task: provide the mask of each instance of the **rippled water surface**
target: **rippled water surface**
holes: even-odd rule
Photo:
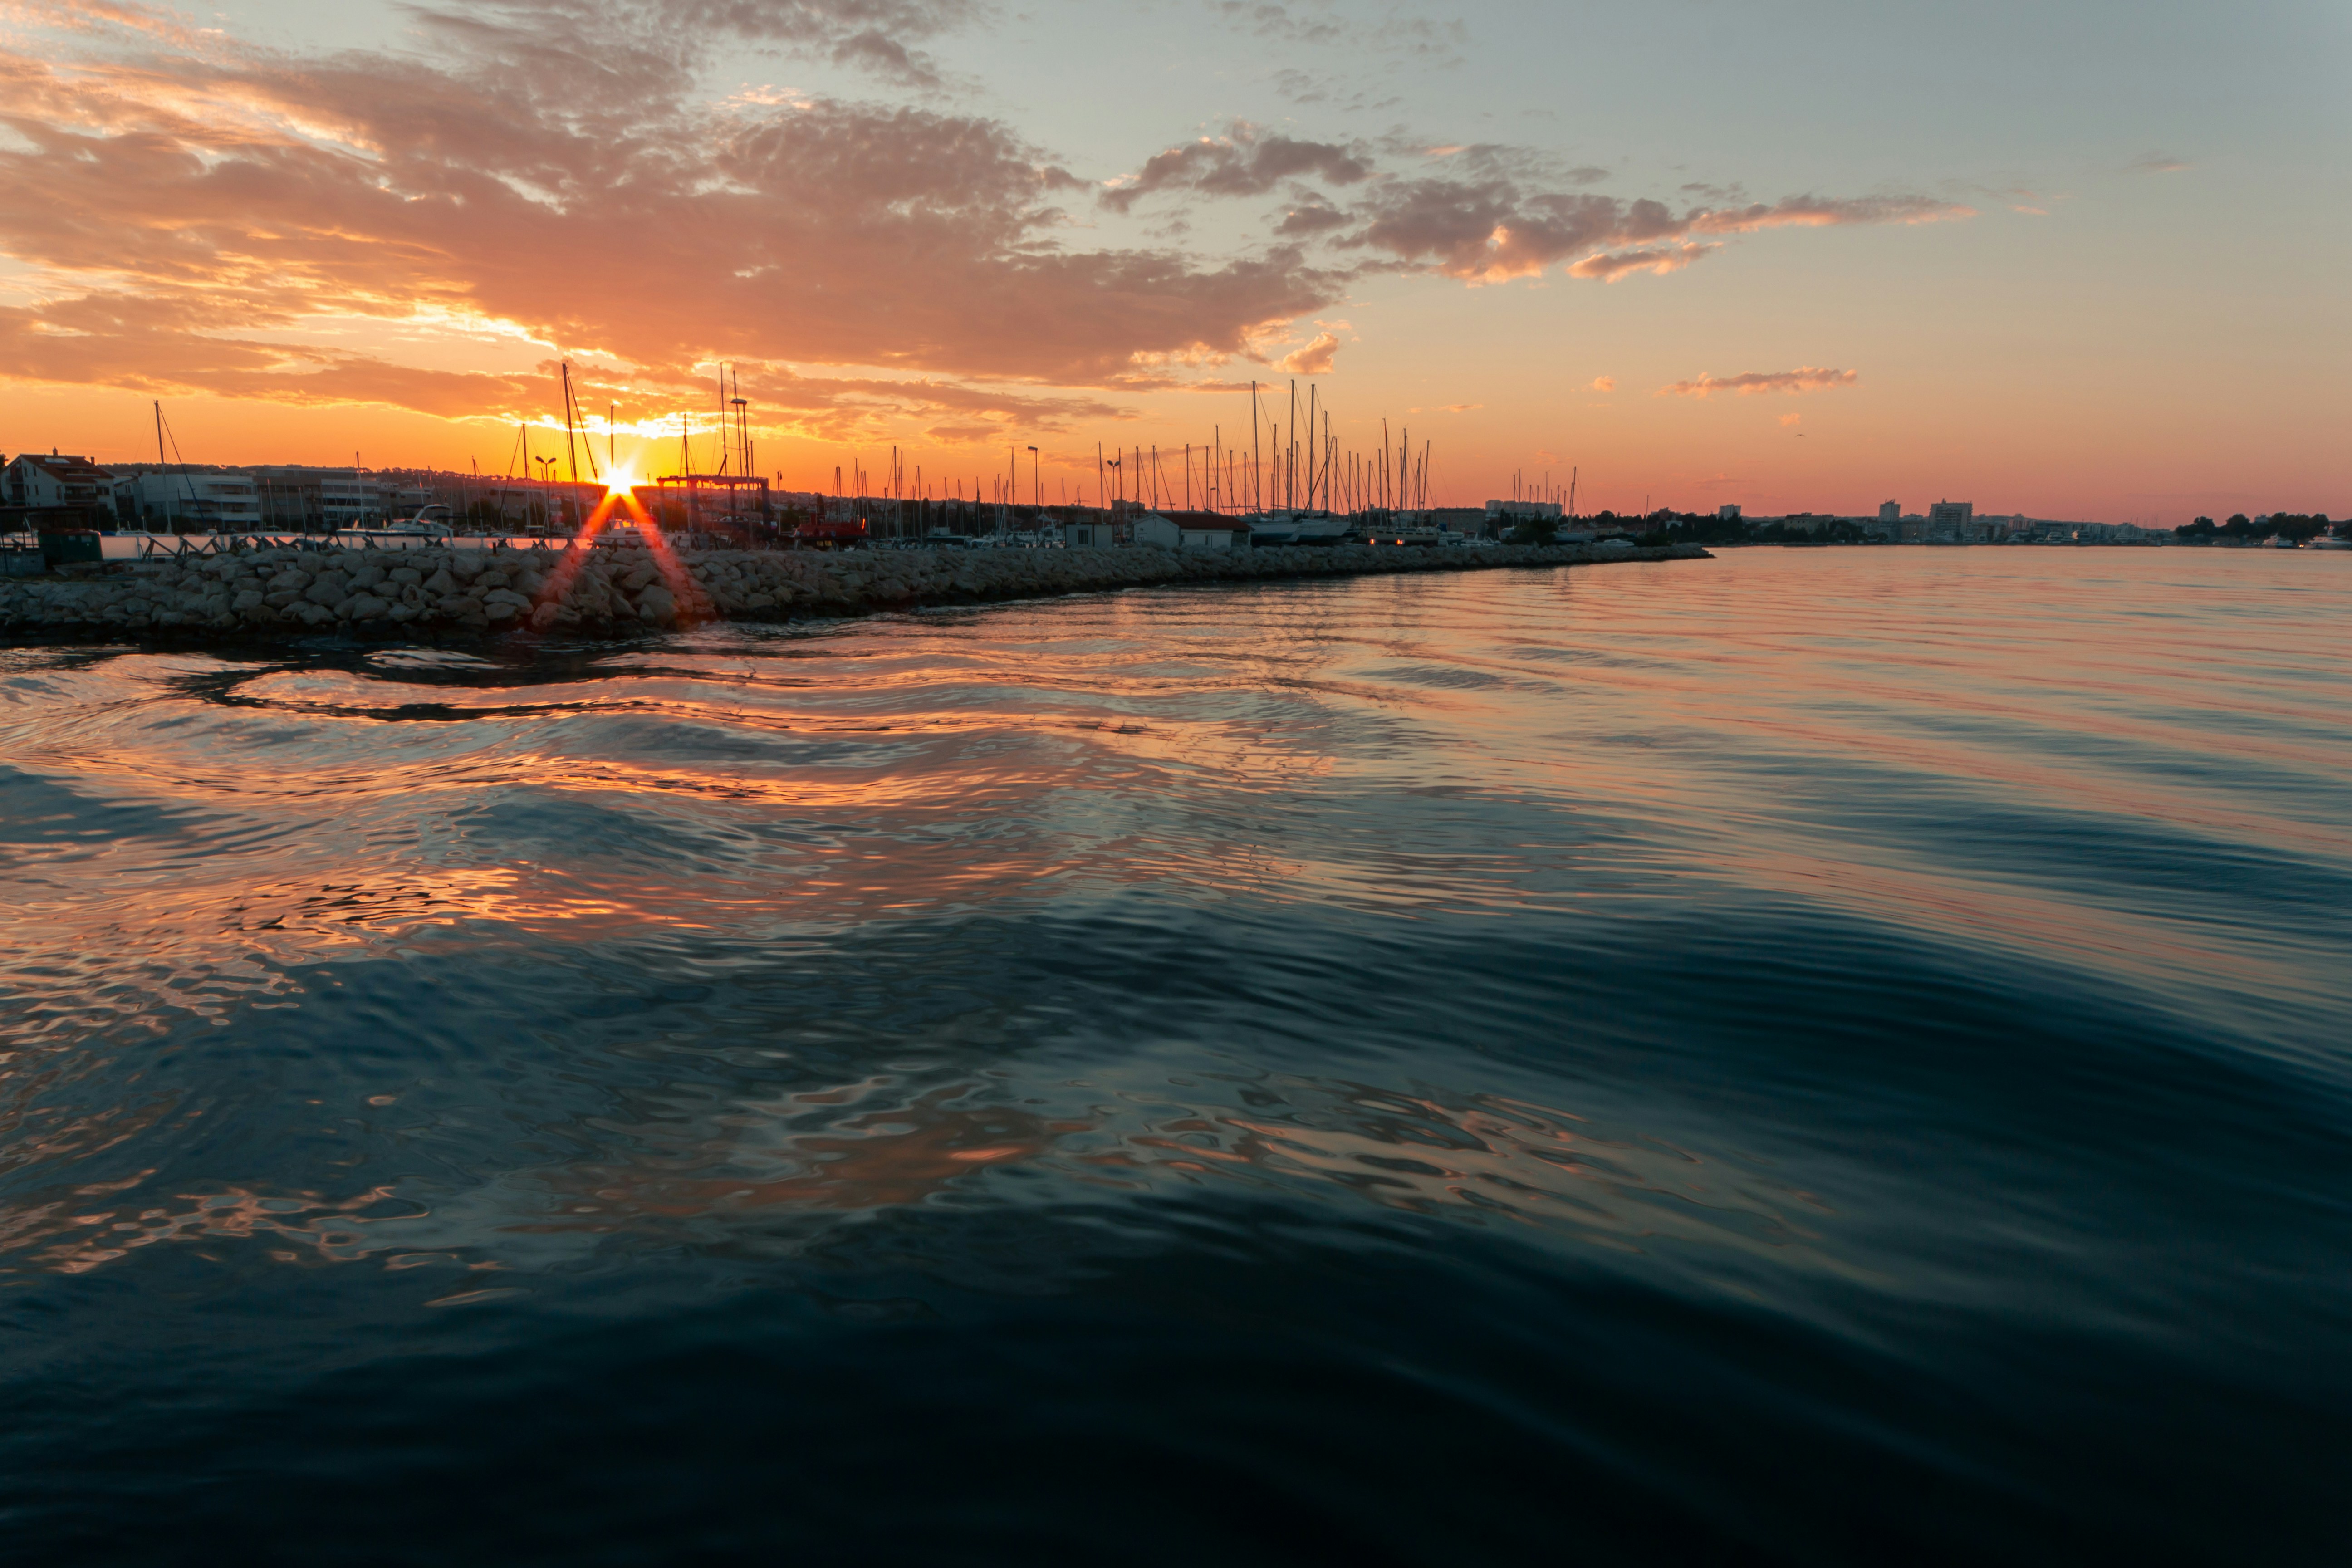
[[[1717,562],[1175,591],[539,650],[0,651],[0,1531],[40,1561],[454,1562],[1970,1562],[2341,1560],[2352,1389],[2352,560],[2248,551],[1732,552]]]

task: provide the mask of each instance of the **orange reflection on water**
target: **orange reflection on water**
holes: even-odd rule
[[[1582,1240],[1622,1250],[1664,1241],[1720,1247],[1847,1273],[1853,1270],[1822,1249],[1822,1234],[1796,1215],[1828,1214],[1813,1196],[1654,1138],[1595,1136],[1573,1115],[1499,1096],[1477,1093],[1453,1103],[1362,1085],[1294,1086],[1288,1091],[1299,1111],[1288,1119],[1246,1113],[1181,1115],[1126,1139],[1124,1149],[1083,1157],[1096,1168],[1161,1169],[1201,1179],[1223,1175],[1328,1184],[1354,1198],[1405,1212],[1563,1227]]]
[[[392,1199],[393,1188],[382,1184],[352,1198],[333,1202],[313,1194],[266,1196],[235,1187],[220,1193],[176,1194],[186,1208],[147,1206],[133,1210],[96,1207],[71,1200],[102,1195],[91,1188],[0,1215],[0,1251],[31,1248],[30,1266],[64,1274],[85,1273],[157,1243],[273,1238],[289,1243],[323,1261],[360,1260],[394,1244],[372,1239],[362,1212]],[[152,1172],[117,1184],[117,1190],[138,1184]],[[300,1254],[285,1251],[282,1258],[289,1262]]]
[[[1061,1138],[1088,1129],[1085,1121],[1055,1120],[1005,1106],[955,1104],[974,1087],[962,1084],[933,1090],[909,1103],[868,1111],[818,1132],[793,1135],[769,1144],[730,1133],[680,1142],[673,1128],[645,1128],[639,1141],[650,1150],[668,1148],[667,1158],[650,1152],[630,1163],[582,1163],[547,1173],[564,1212],[561,1217],[508,1227],[518,1230],[622,1230],[659,1219],[683,1219],[773,1210],[851,1213],[920,1204],[987,1168],[1036,1158]],[[829,1097],[795,1097],[796,1108]]]

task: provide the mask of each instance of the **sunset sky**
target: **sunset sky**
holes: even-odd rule
[[[195,6],[0,0],[0,446],[152,461],[157,397],[188,461],[508,468],[520,420],[561,421],[553,367],[570,359],[596,437],[646,473],[674,467],[682,411],[709,467],[718,363],[737,367],[762,468],[794,488],[831,488],[835,465],[883,472],[895,442],[930,488],[982,489],[1039,446],[1046,500],[1095,481],[1095,445],[1160,447],[1249,439],[1248,381],[1315,381],[1346,448],[1376,449],[1382,420],[1433,445],[1438,499],[1463,505],[1579,468],[1580,507],[1859,510],[1952,497],[1989,511],[2177,523],[2200,511],[2352,509],[2352,13],[2338,0],[2242,4],[1662,0],[1629,5],[890,0],[518,0],[472,5],[267,0]]]

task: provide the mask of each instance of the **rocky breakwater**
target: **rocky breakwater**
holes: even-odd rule
[[[343,632],[364,637],[476,637],[520,630],[611,634],[715,619],[773,619],[940,604],[976,603],[1155,584],[1559,565],[1607,561],[1704,558],[1695,545],[1641,549],[1561,545],[1446,550],[1363,546],[1171,552],[1159,549],[843,552],[650,551],[639,546],[580,549],[257,550],[149,563],[85,578],[0,580],[0,632],[20,637],[119,633],[194,638]]]

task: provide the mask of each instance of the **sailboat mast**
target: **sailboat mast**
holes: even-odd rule
[[[1309,459],[1306,500],[1306,503],[1310,510],[1316,508],[1322,456],[1318,436],[1318,389],[1310,383],[1309,415],[1307,425],[1307,442],[1318,448]]]
[[[567,445],[568,469],[570,480],[575,485],[578,481],[578,456],[574,433],[573,403],[568,362],[563,362],[561,367],[562,394]]]

